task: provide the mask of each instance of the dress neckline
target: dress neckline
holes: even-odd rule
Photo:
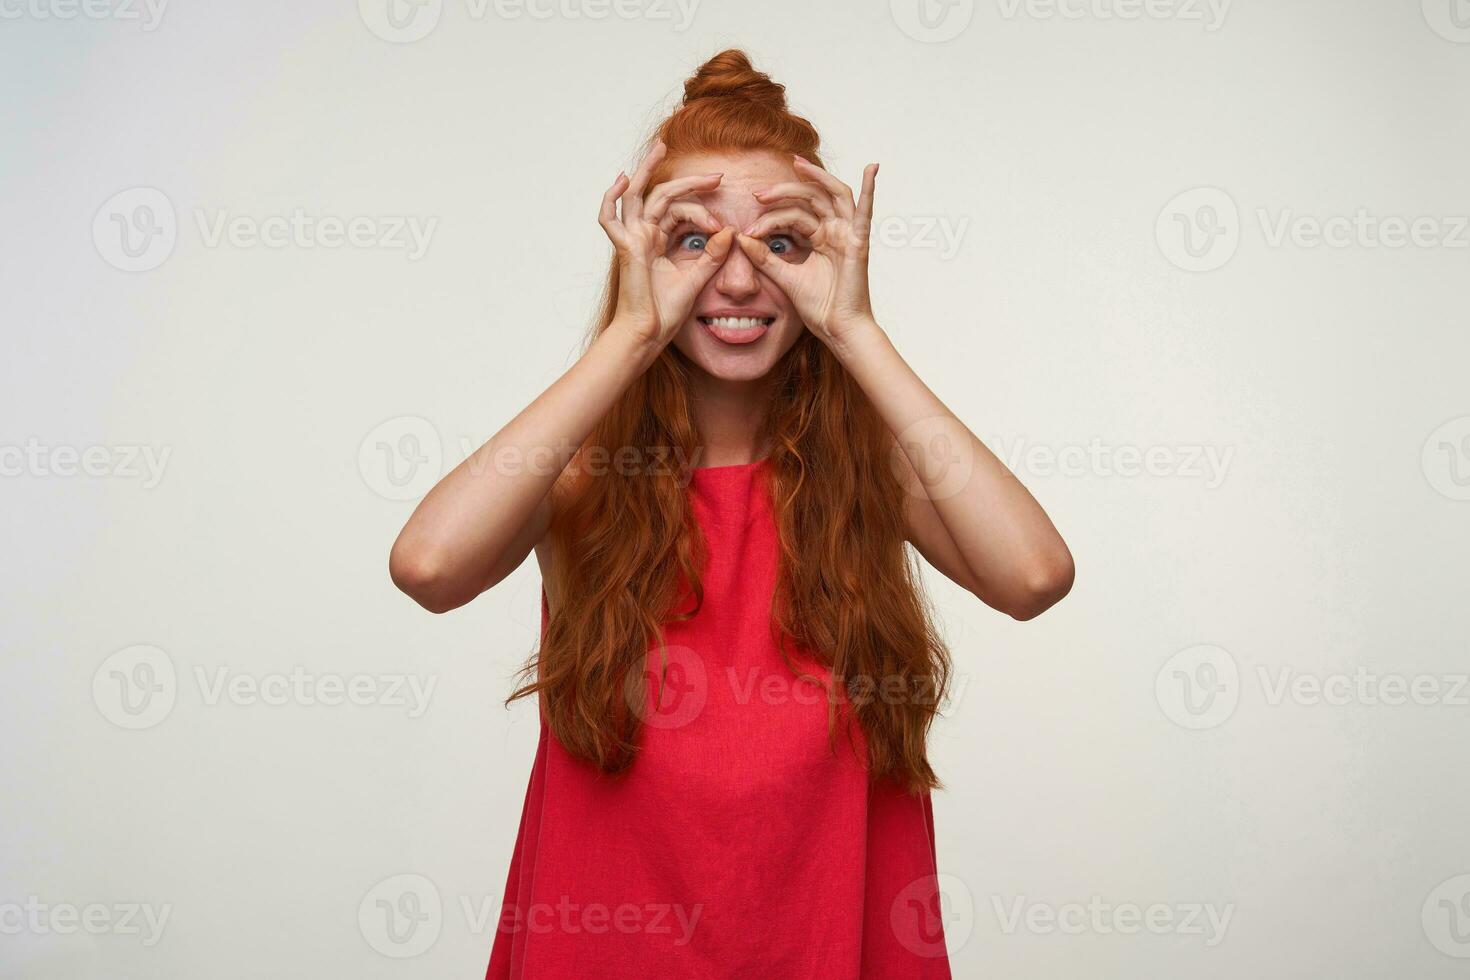
[[[691,472],[695,474],[705,474],[725,472],[733,472],[751,470],[759,467],[769,462],[768,458],[762,458],[751,462],[739,464],[731,464],[707,467],[692,467]]]

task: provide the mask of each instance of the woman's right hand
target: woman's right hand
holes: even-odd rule
[[[668,344],[688,317],[696,297],[724,261],[733,243],[734,229],[722,228],[702,205],[686,197],[718,187],[722,173],[678,178],[648,188],[649,177],[667,152],[661,140],[655,144],[631,178],[621,172],[602,200],[599,222],[616,249],[619,272],[619,287],[613,322],[659,350]],[[670,248],[683,249],[685,238],[690,239],[689,255],[675,260]],[[673,241],[673,233],[682,227],[696,229]],[[705,240],[702,248],[692,248],[694,235]]]

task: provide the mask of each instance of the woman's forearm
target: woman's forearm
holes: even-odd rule
[[[866,321],[834,341],[831,347],[863,389],[893,433],[912,468],[918,487],[963,563],[961,583],[991,605],[1019,618],[1030,618],[1064,596],[1072,584],[1073,566],[1069,551],[1047,514],[1011,471],[946,407],[904,360],[876,321]]]
[[[419,504],[395,541],[390,558],[390,574],[398,587],[428,609],[439,612],[465,604],[517,567],[544,533],[549,513],[548,494],[574,453],[617,398],[657,358],[658,346],[633,330],[623,329],[615,320],[559,379],[431,489]]]

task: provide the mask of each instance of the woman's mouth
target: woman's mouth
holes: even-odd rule
[[[767,330],[774,321],[775,317],[749,316],[723,316],[711,317],[701,316],[697,318],[710,334],[720,341],[727,344],[747,344],[759,339]]]

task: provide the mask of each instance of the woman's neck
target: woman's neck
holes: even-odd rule
[[[705,376],[693,379],[692,402],[695,416],[694,421],[700,435],[702,448],[697,465],[704,467],[738,465],[752,462],[763,457],[765,448],[757,444],[757,437],[770,404],[769,387],[763,380],[733,381]]]

